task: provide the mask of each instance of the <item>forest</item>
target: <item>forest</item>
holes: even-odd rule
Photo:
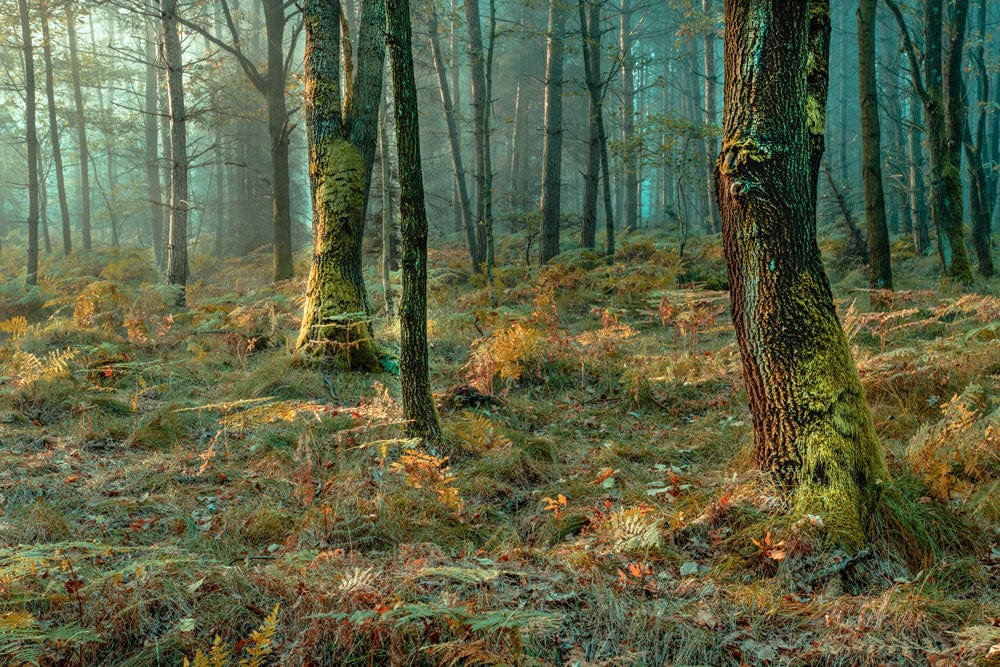
[[[1000,286],[996,229],[1000,224],[1000,1],[981,0],[0,0],[0,522],[0,665],[29,666],[511,665],[569,667],[741,665],[1000,665]]]

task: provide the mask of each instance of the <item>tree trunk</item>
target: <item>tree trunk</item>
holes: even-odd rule
[[[169,104],[170,136],[171,145],[170,212],[167,249],[167,284],[177,287],[176,305],[185,306],[188,273],[187,243],[188,195],[188,169],[186,115],[183,82],[183,62],[177,22],[177,0],[159,0],[166,63],[167,91]]]
[[[429,20],[429,39],[437,78],[439,93],[446,121],[450,151],[457,195],[457,202],[463,224],[473,273],[481,272],[484,258],[476,236],[476,222],[473,214],[466,184],[465,170],[461,150],[461,141],[458,121],[452,101],[439,39],[436,11],[431,6]]]
[[[91,226],[91,210],[89,168],[90,161],[87,136],[85,107],[82,92],[79,59],[76,34],[76,19],[74,11],[70,9],[67,13],[67,31],[71,68],[71,76],[75,105],[75,121],[78,139],[78,150],[80,166],[80,205],[82,244],[84,250],[92,249]]]
[[[294,272],[292,245],[290,203],[289,146],[289,129],[285,95],[284,46],[285,4],[284,0],[263,0],[267,46],[267,71],[265,81],[266,89],[265,94],[267,109],[271,162],[271,177],[273,192],[273,280],[277,282],[291,278]]]
[[[487,198],[486,185],[486,156],[490,149],[485,133],[486,125],[486,92],[485,69],[479,0],[465,0],[467,27],[469,34],[469,44],[471,98],[476,157],[477,223],[477,246],[485,249],[486,243],[485,203]]]
[[[980,0],[977,15],[977,39],[969,53],[976,73],[978,110],[975,138],[970,131],[968,117],[965,124],[965,139],[964,143],[968,166],[970,186],[970,212],[972,220],[972,243],[977,256],[979,273],[986,278],[992,277],[995,272],[991,246],[991,224],[993,201],[992,187],[984,165],[984,150],[986,146],[986,119],[989,107],[990,79],[985,57],[986,23],[986,0]],[[963,100],[966,97],[963,84]]]
[[[388,0],[386,4],[387,38],[393,81],[400,194],[402,254],[401,338],[400,375],[404,418],[412,435],[434,441],[441,436],[441,426],[432,396],[429,373],[427,333],[427,224],[421,166],[416,85],[413,66],[409,6],[408,0]]]
[[[28,202],[27,230],[28,234],[26,284],[37,285],[39,241],[39,185],[38,162],[38,140],[36,122],[36,88],[30,23],[26,0],[18,0],[23,56],[25,95],[25,134],[27,150]]]
[[[971,269],[964,241],[964,205],[963,188],[960,170],[962,149],[964,143],[967,121],[967,107],[963,74],[963,58],[967,19],[969,11],[969,0],[953,0],[951,6],[950,27],[948,37],[948,47],[945,54],[943,83],[945,92],[944,105],[946,132],[947,168],[945,173],[948,204],[953,215],[952,230],[949,234],[952,248],[952,262],[951,273],[955,279],[964,284],[971,282]]]
[[[51,42],[49,26],[49,11],[47,7],[42,10],[43,54],[45,69],[45,81],[48,110],[51,148],[53,159],[53,167],[56,177],[58,201],[60,207],[61,225],[64,255],[68,255],[72,249],[72,242],[69,211],[65,184],[58,119],[55,100]]]
[[[350,370],[379,371],[381,354],[371,334],[369,302],[362,272],[362,244],[367,204],[378,134],[378,110],[381,98],[384,61],[385,4],[380,0],[366,0],[362,7],[356,61],[358,65],[350,103],[344,108],[341,91],[340,22],[339,4],[320,0],[307,0],[303,7],[306,34],[305,67],[306,122],[310,149],[309,165],[315,229],[315,243],[302,322],[296,346],[298,351],[317,357],[337,359]]]
[[[706,177],[707,215],[713,235],[722,231],[718,208],[714,195],[715,188],[713,166],[718,150],[715,134],[709,134],[708,130],[714,132],[717,123],[716,116],[717,96],[716,59],[715,55],[716,33],[714,17],[714,0],[702,0],[702,10],[705,15],[706,23],[711,27],[703,34],[704,86],[704,120],[706,131],[704,142],[706,151]]]
[[[382,218],[381,239],[382,243],[381,260],[381,273],[387,322],[395,318],[395,311],[391,280],[392,249],[393,243],[393,209],[392,204],[390,156],[388,125],[388,104],[383,108],[382,121],[379,129],[382,199]]]
[[[151,28],[148,18],[146,22],[145,67],[145,107],[144,112],[145,166],[148,198],[149,202],[149,222],[156,267],[162,270],[166,263],[166,255],[164,246],[163,207],[158,148],[158,123],[157,118],[158,104],[155,31]]]
[[[722,151],[716,166],[717,192],[723,219],[723,238],[731,290],[733,319],[739,344],[753,421],[757,464],[793,487],[796,511],[820,515],[831,537],[852,551],[864,545],[866,520],[887,474],[871,416],[847,340],[840,326],[816,238],[816,198],[818,173],[823,152],[830,26],[827,0],[725,0],[725,113]]]
[[[889,234],[887,226],[882,174],[881,136],[876,75],[876,54],[875,31],[877,0],[860,0],[857,16],[859,60],[859,84],[862,132],[863,174],[869,253],[869,285],[872,290],[893,290]]]
[[[622,223],[626,232],[636,230],[638,221],[638,183],[637,178],[638,170],[636,150],[634,145],[635,137],[635,90],[632,51],[632,0],[621,0],[620,33],[620,44],[622,88],[622,160],[624,196],[623,200]]]
[[[543,158],[541,201],[541,219],[539,263],[543,265],[559,254],[561,203],[562,125],[563,54],[566,12],[563,6],[563,0],[551,0],[549,5],[545,89]]]
[[[581,30],[585,81],[588,94],[588,122],[587,165],[584,177],[584,190],[583,194],[581,244],[584,248],[594,248],[596,244],[597,206],[600,180],[601,160],[601,128],[603,112],[603,103],[601,86],[600,3],[594,0],[579,0],[578,5]]]
[[[920,109],[920,103],[915,94],[910,97],[909,105],[910,115],[908,126],[907,146],[909,169],[909,210],[911,218],[911,226],[915,250],[918,256],[924,256],[930,248],[930,241],[927,223],[928,212],[926,205],[926,194],[924,180],[924,165],[922,141],[920,128],[922,124]]]

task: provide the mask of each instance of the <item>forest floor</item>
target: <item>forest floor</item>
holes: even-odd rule
[[[853,558],[823,543],[822,517],[790,517],[783,494],[751,467],[752,435],[725,292],[719,245],[690,245],[683,261],[675,248],[640,238],[625,243],[613,268],[584,253],[566,253],[549,268],[501,267],[494,308],[488,292],[469,278],[461,250],[432,252],[430,307],[431,360],[447,437],[435,450],[406,439],[399,420],[398,378],[302,367],[290,356],[305,281],[267,286],[270,257],[195,262],[188,310],[175,310],[141,251],[120,251],[45,263],[41,287],[26,292],[17,278],[18,258],[4,257],[0,328],[0,663],[78,665],[277,664],[767,665],[1000,664],[1000,301],[987,285],[978,296],[904,290],[883,311],[871,311],[857,272],[837,276],[839,308],[857,358],[894,478],[868,550]],[[899,282],[926,285],[934,271],[932,258],[902,261]],[[391,351],[397,332],[385,327],[379,288],[371,293],[379,339]]]

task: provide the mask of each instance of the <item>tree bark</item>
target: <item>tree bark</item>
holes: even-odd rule
[[[79,59],[76,34],[76,17],[72,8],[67,14],[67,31],[71,68],[71,77],[75,106],[75,122],[77,131],[80,179],[80,224],[83,250],[88,250],[92,249],[91,226],[91,206],[89,168],[90,160],[88,146],[86,122],[86,114],[82,91]]]
[[[183,61],[177,21],[177,0],[159,0],[163,35],[169,110],[171,151],[170,206],[167,251],[167,282],[177,289],[176,305],[185,306],[188,274],[187,242],[188,196],[188,168],[186,115],[183,81]]]
[[[548,19],[544,120],[543,164],[541,190],[541,221],[539,262],[542,266],[559,254],[560,238],[562,142],[563,125],[562,100],[563,78],[563,55],[566,12],[563,6],[564,0],[550,0]]]
[[[60,137],[54,89],[54,76],[52,58],[51,37],[49,27],[49,8],[45,7],[42,11],[43,55],[45,67],[45,83],[48,108],[50,139],[53,161],[53,167],[56,176],[57,194],[59,204],[64,255],[69,255],[72,249],[72,241],[69,210],[66,192]]]
[[[860,0],[857,15],[859,62],[859,83],[862,133],[863,175],[869,254],[869,285],[872,290],[893,290],[890,250],[890,243],[886,215],[882,173],[882,150],[876,72],[876,51],[875,32],[877,0]]]
[[[388,0],[386,4],[387,36],[393,83],[397,141],[398,166],[400,185],[402,290],[400,315],[401,333],[400,376],[404,418],[412,435],[434,441],[441,437],[441,426],[432,396],[429,372],[427,334],[427,224],[421,166],[416,85],[413,68],[409,0]]]
[[[723,220],[723,239],[731,290],[733,319],[739,343],[754,427],[756,462],[794,488],[795,511],[821,515],[831,538],[853,551],[864,545],[866,520],[887,472],[849,344],[840,326],[816,238],[816,198],[818,173],[823,153],[830,25],[827,0],[725,0],[725,114],[722,150],[716,166],[718,198]]]
[[[25,134],[27,149],[28,203],[27,229],[28,235],[26,284],[37,285],[39,242],[39,183],[38,162],[39,156],[36,115],[36,85],[29,13],[26,0],[18,0],[18,5],[22,43],[25,95]]]
[[[490,160],[487,155],[490,151],[486,130],[487,114],[486,81],[479,0],[465,0],[466,19],[469,36],[468,44],[470,64],[471,98],[476,156],[477,244],[479,248],[486,248],[486,203],[489,196],[486,185],[487,164]]]
[[[472,268],[474,273],[481,272],[484,259],[476,234],[476,225],[466,185],[465,169],[462,156],[459,126],[454,107],[451,100],[451,95],[438,34],[438,26],[436,12],[432,5],[430,9],[429,24],[429,37],[441,101],[448,131],[448,138],[457,195],[457,202],[461,217]]]

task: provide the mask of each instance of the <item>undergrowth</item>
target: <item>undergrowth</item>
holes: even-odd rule
[[[823,517],[791,515],[785,491],[752,467],[752,436],[726,298],[724,269],[718,245],[700,241],[684,250],[640,237],[624,242],[612,267],[584,252],[567,252],[541,272],[516,263],[513,248],[497,270],[496,308],[456,248],[432,252],[431,354],[446,436],[433,446],[405,438],[395,376],[334,373],[296,364],[287,350],[301,311],[302,280],[267,286],[268,256],[217,263],[198,257],[187,310],[176,310],[143,251],[116,251],[45,262],[39,287],[28,289],[6,276],[0,338],[0,662],[43,665],[590,664],[988,664],[1000,653],[998,389],[1000,373],[1000,301],[991,296],[899,291],[880,312],[866,309],[867,295],[845,291],[839,303],[892,471],[870,529],[868,549],[851,556],[826,543]],[[396,329],[388,322],[376,332],[390,350]]]

